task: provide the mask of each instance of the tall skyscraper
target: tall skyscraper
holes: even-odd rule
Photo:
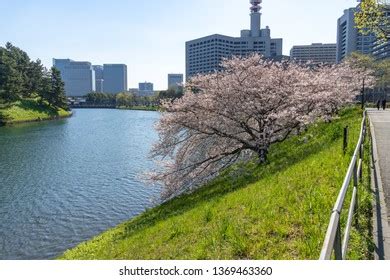
[[[355,14],[359,7],[360,3],[357,8],[351,8],[344,11],[344,15],[338,19],[337,28],[337,53],[336,57],[337,63],[341,62],[343,59],[353,52],[359,52],[365,54],[371,54],[373,50],[373,46],[375,41],[375,35],[372,34],[368,35],[362,35],[356,27],[355,20]]]
[[[183,74],[168,74],[168,89],[174,87],[178,87],[178,86],[183,84],[183,80],[184,80]]]
[[[104,91],[104,87],[103,70],[103,66],[99,65],[94,65],[93,68],[95,72],[95,78],[96,82],[95,84],[96,92],[101,93],[105,92]]]
[[[315,44],[307,45],[293,46],[290,52],[291,59],[298,61],[305,62],[310,61],[314,63],[318,63],[335,64],[336,62],[336,48],[337,48],[336,44],[331,44],[313,43]]]
[[[61,73],[61,77],[65,85],[65,91],[67,96],[76,96],[80,97],[92,92],[95,91],[95,73],[90,62],[81,62],[75,61],[68,59],[53,59],[53,66],[57,68]]]
[[[104,64],[103,69],[104,88],[104,92],[107,93],[115,94],[127,91],[127,66],[124,64]]]
[[[270,30],[268,26],[264,29],[261,29],[261,0],[250,0],[251,6],[250,8],[251,14],[250,30],[241,30],[241,37],[232,37],[216,34],[186,42],[186,79],[198,73],[209,73],[217,70],[221,70],[220,64],[223,58],[228,58],[232,56],[245,56],[254,53],[261,54],[268,58],[273,58],[282,56],[282,39],[272,39]]]

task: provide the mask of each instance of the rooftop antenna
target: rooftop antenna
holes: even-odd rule
[[[261,19],[261,15],[260,10],[261,12],[261,8],[260,4],[262,3],[262,0],[250,0],[251,8],[250,6],[251,16],[251,36],[254,37],[259,37],[260,35]]]
[[[250,9],[252,13],[256,13],[260,12],[261,8],[260,4],[262,3],[262,0],[250,0],[251,5],[252,5]]]

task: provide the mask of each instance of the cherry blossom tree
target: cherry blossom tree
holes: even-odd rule
[[[235,57],[222,63],[223,71],[194,77],[186,86],[186,91],[183,97],[174,101],[165,101],[162,105],[164,112],[157,126],[160,138],[153,148],[151,156],[163,162],[162,170],[151,175],[152,180],[162,182],[164,186],[163,198],[168,198],[194,189],[213,178],[226,168],[237,162],[249,160],[256,157],[260,165],[266,162],[269,149],[272,144],[283,141],[297,131],[320,118],[329,118],[342,106],[353,99],[360,89],[359,78],[362,74],[345,64],[335,66],[303,65],[287,62],[274,62],[266,60],[257,54],[246,58]]]

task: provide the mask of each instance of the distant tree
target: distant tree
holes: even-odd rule
[[[60,71],[54,67],[52,67],[50,72],[46,73],[43,79],[43,85],[41,95],[42,101],[46,101],[50,105],[59,108],[68,109],[65,93],[64,84],[61,78]]]
[[[11,54],[10,49],[12,45],[7,42],[7,48],[0,47],[0,98],[7,102],[12,102],[17,100],[21,98],[24,91],[24,81],[22,73],[19,71],[18,62],[16,58]]]
[[[361,52],[352,52],[347,58],[348,63],[352,66],[350,67],[354,67],[362,69],[374,69],[375,67],[376,62],[373,56],[360,53]]]
[[[116,95],[116,106],[121,107],[130,107],[134,105],[135,98],[133,94],[125,93],[120,93]]]
[[[115,106],[116,102],[116,96],[112,94],[100,93],[93,92],[86,95],[86,99],[89,104],[98,105],[110,105]]]
[[[390,87],[390,59],[386,59],[378,61],[374,59],[374,57],[356,52],[354,52],[347,58],[347,62],[349,63],[352,68],[359,69],[363,71],[369,70],[372,74],[375,79],[375,83],[374,86],[378,88],[385,88]],[[370,77],[371,78],[371,74]]]
[[[176,87],[172,87],[165,91],[160,91],[158,95],[158,98],[161,100],[166,99],[170,99],[172,100],[177,99],[182,97],[184,93],[183,87],[181,86],[174,86]]]
[[[31,61],[27,53],[22,50],[8,42],[6,45],[6,48],[8,52],[8,54],[16,64],[16,70],[18,73],[20,81],[21,93],[23,97],[29,97],[31,94],[29,86],[31,78],[29,77],[29,73]]]
[[[378,39],[383,40],[388,40],[390,36],[390,23],[389,19],[385,15],[385,11],[390,9],[388,1],[378,0],[362,0],[361,2],[359,11],[357,11],[355,18],[356,25],[362,34],[366,35],[370,33],[374,33]]]
[[[158,172],[151,175],[151,179],[163,183],[164,187],[163,197],[168,198],[181,193],[192,190],[213,178],[226,168],[237,162],[257,158],[259,164],[267,162],[267,156],[270,146],[274,143],[281,142],[294,133],[320,118],[328,119],[343,106],[352,100],[360,92],[362,75],[367,76],[367,84],[373,83],[368,74],[351,67],[348,63],[331,66],[308,67],[287,62],[277,63],[263,60],[260,56],[256,55],[244,59],[235,58],[223,62],[224,71],[195,77],[187,85],[185,95],[180,99],[164,101],[162,106],[164,111],[157,127],[160,137],[152,152],[152,156],[164,162],[165,166]]]
[[[63,82],[61,81],[60,72],[53,67],[50,72],[44,67],[39,59],[32,62],[26,52],[8,42],[4,48],[0,46],[0,99],[1,99],[7,102],[13,102],[25,98],[40,96],[42,102],[46,101],[51,105],[56,107],[67,108]]]
[[[28,94],[27,96],[32,96],[35,94],[41,95],[40,94],[44,89],[43,90],[44,77],[46,69],[45,68],[42,64],[40,60],[38,58],[38,60],[30,62],[27,71],[27,76],[28,78],[26,86]]]
[[[54,97],[53,104],[55,107],[67,109],[67,102],[65,92],[64,83],[62,80],[60,71],[57,68],[53,67],[51,69],[51,77],[52,93]]]
[[[363,73],[370,73],[370,80],[372,76],[372,74],[375,78],[376,65],[377,63],[374,58],[370,55],[366,55],[359,52],[354,52],[348,56],[347,59],[348,64],[349,63],[350,67],[356,70],[357,71],[363,71]],[[366,102],[365,94],[366,90],[366,81],[367,77],[361,76],[362,77],[361,84],[362,88],[361,93],[361,104],[363,110]]]

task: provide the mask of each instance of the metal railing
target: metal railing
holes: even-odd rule
[[[359,139],[350,164],[340,192],[335,205],[333,209],[320,257],[320,260],[330,260],[334,250],[334,256],[336,260],[345,260],[347,256],[348,246],[354,215],[358,205],[358,186],[362,179],[362,174],[364,150],[364,142],[367,131],[367,114],[365,110],[363,117]],[[347,193],[351,184],[353,180],[353,188],[351,202],[348,214],[348,217],[344,234],[343,241],[342,238],[341,220],[340,218]]]

